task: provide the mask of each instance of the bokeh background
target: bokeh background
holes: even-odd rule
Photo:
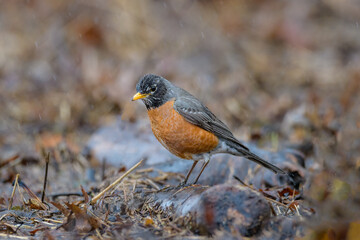
[[[0,1],[0,159],[5,159],[15,152],[23,155],[36,156],[39,152],[38,143],[51,145],[57,135],[69,140],[74,150],[80,152],[89,137],[95,130],[120,116],[125,121],[136,122],[145,118],[146,112],[143,104],[131,102],[137,80],[147,72],[161,75],[197,96],[217,115],[226,122],[238,137],[247,141],[255,141],[260,146],[274,150],[294,144],[307,155],[306,167],[310,174],[306,195],[321,220],[311,226],[326,232],[330,224],[340,235],[359,216],[360,164],[360,5],[357,0],[290,1],[286,0],[224,1],[140,1],[112,0],[108,1],[82,0],[47,1],[30,0],[26,1]],[[0,177],[3,183],[12,178],[2,171]]]

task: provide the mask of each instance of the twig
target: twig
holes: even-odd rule
[[[102,182],[105,178],[105,174],[106,164],[106,158],[103,158],[102,165],[102,167],[101,174],[102,172],[101,176]]]
[[[93,204],[108,191],[117,185],[128,175],[139,166],[142,164],[143,160],[140,161],[126,172],[119,178],[116,180],[101,192],[92,199],[90,203]]]
[[[11,216],[11,215],[9,212],[5,214],[0,217],[0,223],[5,217],[10,216]]]
[[[259,192],[258,190],[249,185],[248,185],[241,180],[241,179],[234,175],[233,177],[243,185],[249,188],[254,191]],[[265,198],[267,200],[274,203],[275,204],[282,205],[280,206],[286,207],[288,206],[280,202],[265,196],[266,195],[262,194]]]
[[[17,233],[17,232],[24,223],[23,221],[21,224],[20,222],[20,225],[15,229],[15,233]]]
[[[244,182],[238,177],[234,175],[233,178],[238,181],[243,185],[253,190],[255,190],[252,186],[248,185]]]
[[[267,200],[274,203],[275,204],[277,204],[277,207],[279,205],[285,208],[287,208],[287,205],[284,204],[280,202],[265,196],[264,196],[266,200]]]
[[[44,203],[45,192],[46,190],[47,180],[48,172],[48,168],[50,157],[50,153],[49,151],[45,159],[46,163],[45,168],[45,173],[44,180],[43,189],[42,193],[41,202]]]
[[[100,232],[98,228],[95,230],[100,240],[101,240],[105,239],[102,237]]]
[[[0,163],[0,168],[1,168],[6,165],[10,163],[18,158],[19,158],[19,154],[15,154],[15,155],[1,162]]]
[[[146,182],[158,191],[160,190],[160,188],[155,182],[148,178],[148,179],[145,180]]]
[[[12,209],[11,208],[13,203],[13,199],[15,194],[16,188],[18,187],[18,183],[19,175],[18,173],[16,176],[14,185],[10,200],[9,199],[9,203],[8,210]]]

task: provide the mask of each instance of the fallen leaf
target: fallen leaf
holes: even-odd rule
[[[89,197],[87,193],[84,189],[82,185],[81,188],[81,190],[84,197],[84,201],[86,205],[89,201]]]
[[[100,227],[101,225],[99,221],[94,217],[89,215],[86,208],[81,208],[78,206],[74,204],[70,203],[65,203],[68,207],[75,215],[75,225],[76,229],[80,232],[88,232],[94,229],[96,229]]]
[[[29,199],[28,202],[24,202],[25,205],[29,207],[30,207],[30,209],[44,210],[47,208],[44,208],[44,204],[35,199]]]
[[[33,236],[37,233],[35,232],[42,231],[49,229],[48,227],[44,227],[42,228],[38,228],[34,230],[29,232],[31,236]]]
[[[299,193],[299,191],[292,189],[288,187],[281,190],[282,191],[277,191],[280,197],[290,197],[294,196],[294,197],[298,195]]]
[[[152,218],[150,217],[146,217],[144,223],[144,224],[146,227],[151,226],[155,223],[154,222]]]
[[[70,211],[64,207],[64,206],[59,203],[55,202],[51,202],[51,204],[55,206],[57,209],[61,211],[64,216],[68,216],[70,213]]]

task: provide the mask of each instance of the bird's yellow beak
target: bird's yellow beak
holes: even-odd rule
[[[141,99],[147,97],[147,94],[142,94],[138,92],[133,96],[132,101],[133,101]]]

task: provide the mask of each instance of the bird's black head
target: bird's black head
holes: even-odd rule
[[[170,82],[163,78],[163,77],[151,74],[147,74],[139,80],[136,86],[136,90],[137,92],[134,96],[132,100],[142,99],[148,110],[149,109],[156,108],[162,105],[171,99],[175,97],[175,94],[173,90],[173,86]]]

